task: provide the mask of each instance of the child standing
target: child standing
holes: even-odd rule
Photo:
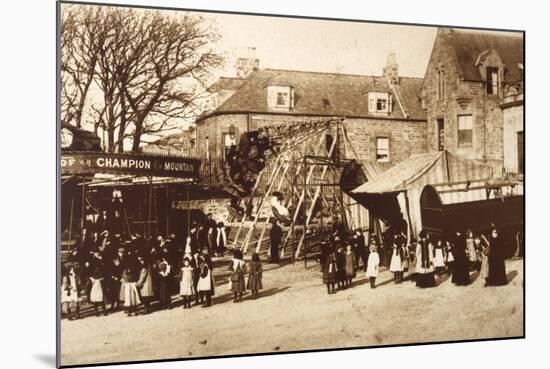
[[[403,252],[402,248],[400,244],[400,239],[399,235],[395,235],[394,238],[392,248],[392,254],[391,259],[390,266],[389,270],[394,274],[394,282],[397,284],[401,283],[402,279],[403,269]]]
[[[468,269],[469,270],[476,268],[478,260],[477,257],[477,252],[476,250],[474,236],[472,231],[468,230],[466,234],[466,254],[468,257],[469,264]]]
[[[352,247],[349,243],[346,247],[345,258],[345,266],[344,264],[345,272],[345,278],[346,276],[345,285],[346,288],[350,288],[352,283],[352,279],[356,276],[356,270],[357,260],[355,254],[352,250]]]
[[[329,253],[323,266],[323,281],[327,286],[327,290],[328,294],[332,294],[336,292],[335,291],[337,268],[336,258],[334,252],[329,252]]]
[[[78,296],[78,292],[79,287],[78,278],[75,271],[74,266],[64,266],[62,281],[61,292],[61,297],[62,309],[65,308],[67,316],[69,320],[78,319],[80,318],[79,301]],[[71,305],[74,305],[76,314],[73,318],[71,310]]]
[[[136,263],[129,263],[126,267],[123,276],[123,287],[122,287],[124,294],[124,306],[126,310],[127,315],[130,316],[133,314],[137,315],[137,307],[141,302],[138,290],[136,285],[138,280],[138,271]]]
[[[241,301],[243,294],[245,290],[245,264],[241,250],[235,250],[232,262],[230,266],[230,270],[232,271],[230,282],[231,282],[231,290],[234,294],[234,303]]]
[[[203,259],[201,260],[199,278],[197,285],[197,289],[200,297],[203,301],[203,307],[208,307],[212,305],[212,297],[214,289],[214,285],[212,276],[211,271],[211,267],[210,263]]]
[[[443,274],[445,267],[445,262],[444,247],[443,242],[441,239],[437,239],[435,243],[434,252],[434,262],[435,274],[439,276]]]
[[[249,276],[247,284],[247,288],[251,291],[252,295],[252,299],[255,299],[259,290],[263,289],[262,280],[262,265],[258,253],[254,253],[252,256],[252,259],[249,265]]]
[[[103,310],[103,314],[107,316],[107,311],[106,311],[104,294],[103,289],[103,277],[100,271],[99,267],[96,267],[90,278],[91,283],[90,298],[90,302],[92,302],[96,316],[99,316],[98,306],[101,305]]]
[[[453,253],[452,246],[449,241],[447,241],[445,242],[446,258],[446,264],[448,272],[450,275],[452,273],[454,264],[454,257]]]
[[[371,289],[375,288],[375,281],[379,271],[380,258],[375,244],[371,244],[369,248],[370,250],[366,274],[366,277],[369,278],[370,282]]]
[[[191,308],[191,298],[195,295],[194,274],[194,268],[192,267],[188,258],[184,258],[183,265],[181,269],[182,273],[180,284],[180,294],[183,299],[183,308]]]
[[[337,275],[338,289],[342,289],[346,288],[346,279],[345,260],[345,254],[343,250],[343,247],[340,243],[337,247],[336,258],[337,268],[336,277]]]

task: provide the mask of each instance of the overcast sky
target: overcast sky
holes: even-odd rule
[[[400,76],[423,77],[430,55],[436,33],[436,28],[430,27],[407,26],[338,21],[316,20],[243,15],[202,13],[203,17],[212,19],[217,25],[222,37],[217,46],[226,58],[226,68],[221,74],[234,77],[235,72],[233,68],[236,57],[247,56],[247,47],[256,47],[256,55],[260,59],[260,68],[269,68],[374,75],[381,75],[388,53],[392,52],[396,53]]]

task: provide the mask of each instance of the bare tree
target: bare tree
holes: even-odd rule
[[[97,55],[93,47],[94,39],[99,30],[98,13],[94,8],[74,8],[64,13],[61,28],[61,90],[62,120],[66,123],[81,127],[84,107],[88,93],[92,84],[97,61]]]
[[[61,27],[67,41],[61,45],[68,61],[62,71],[62,89],[67,89],[62,110],[67,119],[73,117],[81,125],[83,110],[87,108],[87,115],[93,124],[95,133],[100,126],[108,136],[104,145],[108,151],[123,151],[123,140],[132,140],[132,151],[137,152],[145,137],[174,129],[185,120],[190,121],[200,113],[206,90],[205,86],[212,70],[222,65],[223,59],[213,51],[211,46],[219,36],[204,19],[187,13],[173,13],[104,7],[85,7],[86,11],[69,12],[63,18]],[[92,82],[99,91],[100,101],[86,105],[87,95]]]

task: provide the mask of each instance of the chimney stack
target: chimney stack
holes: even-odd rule
[[[399,83],[398,65],[396,60],[396,56],[393,52],[389,54],[388,53],[386,66],[383,69],[383,76],[387,78],[390,83],[394,85],[398,85]]]
[[[236,70],[237,78],[246,78],[250,73],[259,69],[259,60],[256,56],[256,47],[249,47],[247,51],[248,55],[247,57],[241,57],[237,59],[235,68]]]

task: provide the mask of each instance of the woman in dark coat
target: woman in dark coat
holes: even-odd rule
[[[492,231],[491,236],[489,240],[488,265],[488,272],[487,285],[496,286],[501,286],[507,284],[507,279],[505,265],[505,259],[503,245],[502,241],[499,236],[496,227]]]
[[[164,259],[158,263],[159,293],[159,300],[161,309],[171,308],[171,283],[172,279],[171,270],[171,265]]]
[[[466,240],[463,235],[457,232],[454,241],[454,246],[453,250],[454,262],[452,274],[452,283],[459,286],[465,286],[470,284],[470,278],[469,274],[470,264],[468,256],[466,252]]]

